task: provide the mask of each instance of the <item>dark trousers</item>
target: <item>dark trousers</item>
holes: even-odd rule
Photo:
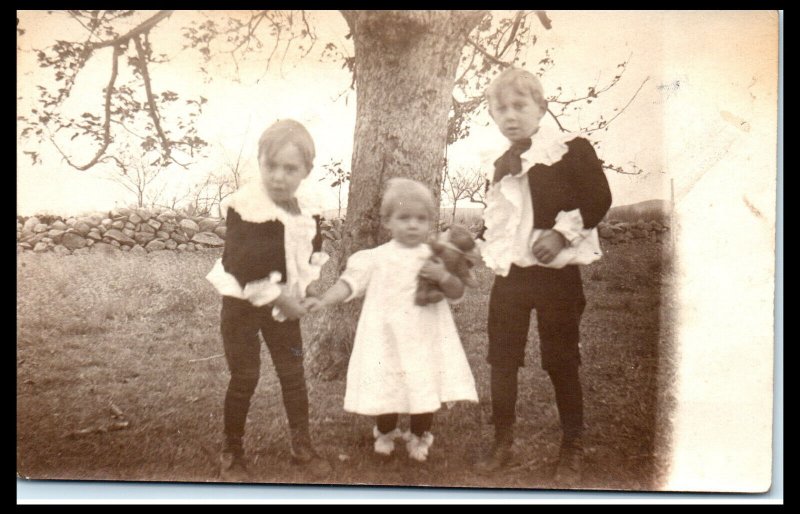
[[[421,414],[414,414],[410,415],[410,429],[412,433],[418,436],[422,436],[425,432],[431,429],[433,418],[433,413],[423,413]],[[395,429],[398,422],[398,413],[380,415],[376,417],[376,423],[378,429],[383,435]]]
[[[518,385],[518,368],[524,365],[524,353],[530,324],[531,312],[536,310],[542,366],[548,373],[553,383],[563,436],[567,440],[579,437],[583,428],[583,409],[582,392],[579,375],[580,356],[579,347],[579,326],[585,303],[579,269],[575,266],[553,269],[536,266],[525,268],[513,266],[507,277],[496,277],[490,297],[488,326],[489,340],[488,360],[492,366],[491,381],[493,420],[497,438],[510,442],[515,415]]]
[[[260,376],[260,342],[258,335],[260,330],[270,353],[280,383],[284,405],[293,437],[308,437],[309,426],[308,397],[304,375],[302,342],[299,321],[276,322],[272,317],[270,306],[256,307],[244,300],[222,296],[221,329],[225,355],[230,373],[230,378],[224,404],[224,430],[227,448],[241,451],[246,420],[251,400]]]

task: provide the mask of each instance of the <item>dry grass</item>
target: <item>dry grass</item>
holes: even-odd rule
[[[219,252],[171,253],[67,256],[23,254],[18,258],[17,345],[17,472],[35,478],[214,481],[221,430],[222,401],[227,379],[218,328],[220,300],[203,278]],[[649,490],[656,488],[664,468],[654,445],[669,417],[656,411],[657,401],[669,406],[669,393],[657,388],[658,380],[669,383],[670,368],[659,367],[659,354],[669,355],[669,341],[659,329],[662,272],[660,245],[628,245],[611,246],[606,259],[583,270],[588,304],[582,328],[588,452],[584,488]],[[389,463],[378,462],[371,453],[370,420],[341,410],[345,382],[308,376],[313,428],[319,450],[335,464],[336,472],[326,483],[525,488],[550,488],[559,437],[557,414],[548,377],[539,367],[535,321],[532,325],[527,365],[520,374],[517,438],[518,459],[513,467],[496,477],[477,477],[471,470],[472,463],[490,442],[488,368],[486,361],[486,307],[492,274],[482,268],[480,288],[469,291],[466,301],[454,307],[456,321],[478,384],[480,405],[460,404],[435,416],[436,441],[427,465],[410,464],[403,450]],[[247,440],[254,482],[307,483],[313,480],[288,462],[287,428],[275,372],[264,348],[262,374],[248,420]]]

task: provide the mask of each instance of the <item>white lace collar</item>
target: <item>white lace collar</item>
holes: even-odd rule
[[[223,202],[222,212],[227,212],[227,207],[232,207],[241,217],[245,221],[253,223],[260,223],[275,220],[280,221],[285,224],[293,215],[277,205],[273,202],[261,181],[253,180],[243,186]],[[312,216],[321,213],[321,209],[314,205],[307,199],[299,195],[297,195],[298,205],[302,216]]]
[[[566,143],[581,135],[577,133],[568,133],[562,132],[555,128],[547,126],[542,126],[531,138],[532,143],[530,148],[521,155],[523,173],[528,171],[531,167],[537,164],[541,164],[549,166],[560,161],[563,156],[568,150]]]

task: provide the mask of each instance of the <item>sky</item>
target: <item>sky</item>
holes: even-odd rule
[[[644,86],[625,112],[615,120],[608,132],[592,134],[602,160],[632,170],[632,163],[645,171],[635,176],[607,172],[617,206],[656,198],[669,199],[671,166],[664,158],[664,124],[669,115],[665,105],[703,85],[692,83],[693,62],[702,63],[724,53],[725,59],[733,59],[726,41],[710,41],[699,48],[692,38],[683,38],[677,49],[692,57],[685,69],[673,70],[662,58],[665,27],[706,16],[677,16],[664,13],[547,11],[553,27],[549,32],[534,24],[538,42],[527,49],[526,62],[537,63],[548,49],[555,64],[542,78],[546,93],[560,86],[566,95],[583,93],[589,85],[606,83],[616,72],[618,63],[629,59],[629,66],[620,83],[594,103],[598,110],[582,112],[583,121],[598,113],[613,114],[612,109],[626,104],[644,81]],[[151,71],[156,90],[174,90],[188,98],[202,95],[209,100],[199,124],[199,134],[211,144],[208,157],[193,163],[188,171],[177,169],[163,175],[167,190],[177,190],[222,165],[222,154],[235,155],[243,147],[248,173],[255,173],[255,146],[261,130],[278,117],[293,117],[307,125],[317,145],[316,167],[306,184],[317,190],[327,209],[336,207],[336,192],[326,184],[324,164],[337,161],[349,166],[355,122],[355,93],[349,89],[350,75],[337,61],[315,59],[316,52],[304,59],[290,57],[264,71],[264,57],[240,64],[241,82],[234,82],[231,61],[218,59],[211,67],[212,81],[199,72],[197,54],[181,48],[182,40],[174,35],[176,28],[185,25],[198,14],[178,11],[153,32],[153,45],[172,56],[169,66],[152,65]],[[113,182],[101,179],[102,168],[81,172],[71,169],[49,145],[22,141],[18,146],[18,211],[24,215],[42,211],[71,212],[108,208],[130,202],[130,195]],[[65,23],[62,15],[20,10],[20,26],[27,31],[18,40],[18,110],[29,110],[32,85],[46,83],[46,75],[37,67],[32,49],[47,45],[57,38],[74,38],[81,28]],[[447,153],[455,172],[479,167],[487,152],[495,152],[505,144],[485,113],[474,122],[470,137],[451,146]],[[100,53],[80,75],[75,95],[64,108],[73,112],[100,111],[100,88],[107,80],[111,52]],[[337,12],[314,13],[315,28],[321,42],[331,40],[345,45],[346,24]],[[66,147],[77,160],[88,161],[92,148],[74,145]],[[23,150],[39,150],[44,162],[34,166]],[[698,81],[709,77],[701,71]],[[222,19],[222,13],[215,13],[213,19]],[[691,29],[702,33],[702,25]],[[554,123],[547,117],[543,124]]]

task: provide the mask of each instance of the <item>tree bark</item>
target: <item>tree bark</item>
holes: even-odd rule
[[[323,271],[321,290],[331,286],[353,252],[383,244],[390,237],[381,224],[379,209],[385,182],[392,177],[408,177],[419,181],[429,186],[438,206],[446,144],[448,116],[451,105],[456,71],[467,36],[484,15],[485,11],[342,11],[354,40],[357,113],[347,211],[342,240],[334,245],[332,259]],[[311,328],[309,343],[312,371],[331,378],[341,376],[347,360],[360,309],[360,301],[331,309],[309,321]]]

